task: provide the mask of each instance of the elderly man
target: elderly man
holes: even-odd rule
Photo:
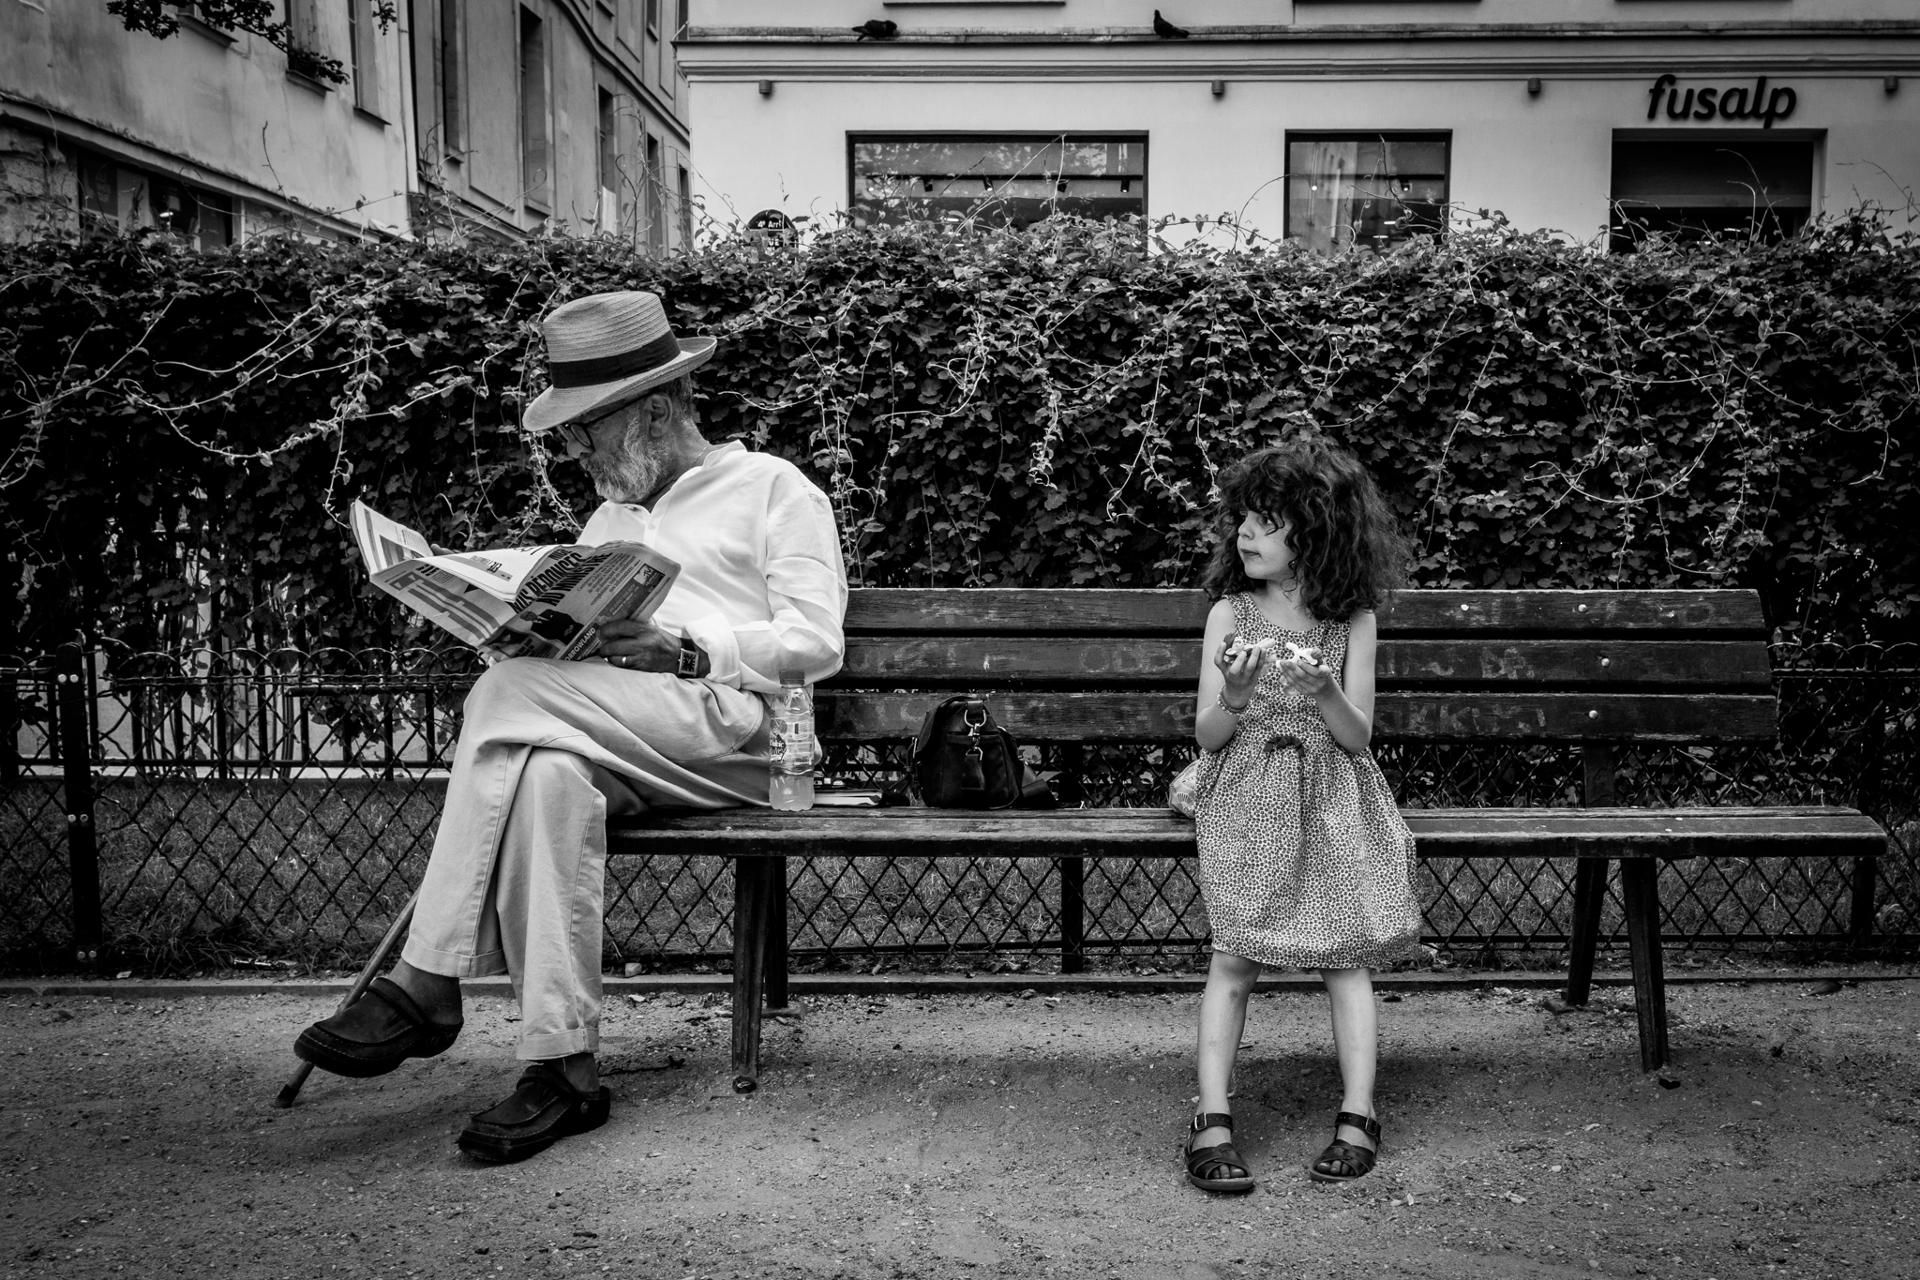
[[[516,1160],[606,1121],[611,1100],[596,1069],[607,818],[661,806],[710,808],[768,803],[768,695],[786,669],[822,680],[842,663],[846,576],[829,501],[794,465],[773,456],[703,438],[688,374],[714,352],[713,339],[677,340],[655,294],[620,292],[589,296],[558,307],[545,322],[551,384],[524,412],[528,430],[563,432],[567,456],[581,459],[604,500],[583,529],[580,541],[641,540],[682,564],[682,572],[650,622],[606,622],[598,659],[579,662],[518,658],[496,664],[478,679],[468,699],[441,821],[401,961],[352,1005],[300,1034],[295,1052],[320,1068],[347,1076],[375,1076],[450,1047],[463,1025],[459,979],[508,973],[521,1003],[517,1057],[529,1063],[509,1098],[473,1117],[458,1145],[479,1160]]]

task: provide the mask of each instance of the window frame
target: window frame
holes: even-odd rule
[[[543,216],[551,214],[555,180],[554,165],[555,139],[552,124],[552,85],[545,18],[523,3],[516,5],[518,20],[516,30],[516,93],[519,113],[521,205]],[[538,103],[529,102],[529,84],[537,79]],[[535,172],[533,142],[539,142],[539,169]],[[530,34],[537,38],[531,56],[528,47]]]
[[[467,103],[468,80],[465,52],[467,21],[462,0],[438,0],[436,7],[438,23],[434,53],[439,105],[440,153],[443,160],[462,162],[468,150]]]
[[[348,19],[348,50],[354,104],[357,110],[383,123],[386,119],[382,103],[382,86],[379,71],[379,41],[376,20],[371,0],[346,0]]]
[[[859,176],[856,165],[857,149],[862,144],[896,142],[961,143],[978,142],[1060,144],[1064,147],[1091,144],[1137,144],[1141,149],[1139,176],[1125,175],[1125,180],[1139,183],[1137,216],[1144,222],[1150,215],[1150,131],[1122,129],[1116,130],[896,130],[848,131],[845,138],[845,186],[848,216],[858,223],[872,205],[861,200],[857,187]]]
[[[1353,142],[1360,143],[1376,141],[1388,146],[1398,143],[1438,143],[1443,147],[1441,180],[1445,193],[1437,203],[1438,221],[1432,225],[1432,233],[1445,237],[1448,211],[1452,204],[1452,173],[1453,129],[1289,129],[1282,135],[1283,193],[1282,225],[1284,239],[1306,245],[1306,237],[1294,230],[1295,180],[1308,175],[1296,173],[1293,167],[1293,149],[1296,144]],[[1388,238],[1385,246],[1361,245],[1357,238],[1344,245],[1335,242],[1329,252],[1345,252],[1357,248],[1378,252],[1403,242],[1414,233],[1410,232],[1405,236]]]

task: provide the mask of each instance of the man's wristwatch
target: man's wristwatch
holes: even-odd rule
[[[683,678],[697,678],[701,673],[700,667],[706,655],[689,636],[683,635],[680,640],[676,674]]]

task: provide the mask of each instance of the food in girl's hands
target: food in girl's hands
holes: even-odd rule
[[[1236,634],[1230,634],[1227,639],[1223,658],[1228,662],[1236,661],[1245,653],[1257,650],[1265,657],[1271,659],[1278,657],[1280,646],[1284,644],[1286,660],[1302,662],[1316,666],[1320,665],[1320,656],[1314,648],[1289,641],[1279,641],[1271,637],[1255,640],[1244,639]]]
[[[1230,663],[1236,661],[1244,654],[1256,650],[1269,659],[1276,655],[1277,642],[1272,638],[1265,638],[1258,640],[1245,640],[1236,634],[1232,634],[1227,637],[1224,659]]]
[[[1289,641],[1285,642],[1287,660],[1302,662],[1316,667],[1320,665],[1320,657],[1317,650],[1309,646],[1299,645]]]

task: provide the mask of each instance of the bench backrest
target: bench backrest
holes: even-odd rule
[[[1585,743],[1768,740],[1776,733],[1766,633],[1757,593],[1749,591],[1412,590],[1401,593],[1381,620],[1376,732],[1382,739],[1503,740]],[[956,691],[987,693],[996,716],[1024,742],[1190,741],[1206,599],[1195,590],[866,588],[851,592],[846,667],[818,691],[821,736],[838,741],[873,742],[911,737],[928,707]]]

